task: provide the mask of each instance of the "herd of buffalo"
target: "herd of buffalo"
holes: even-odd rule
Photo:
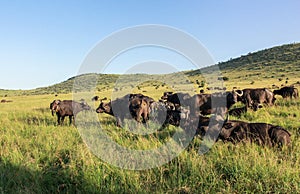
[[[192,96],[187,93],[181,93],[165,92],[159,101],[156,101],[151,97],[141,94],[129,94],[108,102],[103,102],[106,98],[100,100],[100,104],[96,111],[98,113],[105,113],[115,117],[117,126],[121,126],[125,119],[132,119],[145,124],[150,120],[154,120],[160,123],[161,129],[170,124],[176,126],[180,126],[184,131],[191,130],[194,135],[198,134],[203,137],[209,135],[216,140],[220,139],[226,142],[227,141],[234,143],[247,141],[254,142],[260,145],[273,146],[281,146],[290,144],[290,133],[282,127],[265,123],[252,123],[236,120],[229,120],[227,115],[232,115],[239,117],[250,109],[255,111],[265,105],[272,106],[276,100],[275,95],[280,95],[284,98],[293,98],[297,99],[299,95],[296,87],[291,86],[287,86],[277,90],[272,91],[266,88],[257,88],[211,93],[213,94],[200,93]],[[53,116],[56,112],[57,117],[57,121],[59,125],[63,122],[65,117],[68,116],[71,124],[73,117],[76,121],[76,115],[83,110],[91,110],[91,108],[83,99],[79,102],[71,100],[55,100],[49,105]],[[241,102],[245,105],[240,108],[231,108],[236,102]],[[91,99],[97,102],[100,97],[96,96]]]

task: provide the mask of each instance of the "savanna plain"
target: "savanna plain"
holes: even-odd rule
[[[230,117],[230,119],[241,120],[249,122],[263,122],[281,126],[291,132],[291,145],[282,149],[266,147],[248,143],[235,144],[220,141],[216,142],[206,154],[199,155],[198,150],[202,142],[199,137],[195,137],[188,147],[176,157],[164,165],[144,170],[128,170],[116,167],[102,160],[91,152],[81,135],[81,131],[74,125],[68,125],[67,118],[62,126],[58,126],[56,120],[51,114],[49,104],[55,99],[73,99],[72,79],[48,88],[43,88],[27,91],[13,91],[1,90],[0,94],[3,99],[11,100],[13,102],[0,103],[0,193],[154,193],[300,193],[300,99],[283,99],[278,96],[274,106],[267,106],[255,112],[251,110],[244,114],[240,118]],[[272,90],[277,86],[289,85],[294,84],[299,90],[300,44],[291,44],[253,53],[219,64],[224,80],[224,86],[230,91],[234,86],[241,89],[246,88],[266,87]],[[173,126],[169,126],[162,130],[145,135],[139,135],[133,134],[125,128],[115,127],[115,118],[100,113],[98,117],[104,131],[116,142],[124,146],[139,150],[144,150],[162,145],[179,129]],[[142,93],[158,100],[164,91],[169,91],[173,87],[160,83],[148,82],[129,90],[138,93]],[[117,75],[99,75],[102,83],[97,85],[95,94],[101,97],[109,97],[116,79]],[[206,90],[206,84],[199,71],[188,71],[184,73],[195,88],[196,93],[202,88]],[[92,96],[86,96],[86,102],[94,109],[100,104],[91,100]],[[90,75],[82,75],[81,80],[87,81]],[[78,114],[97,114],[83,112]],[[76,91],[76,93],[83,93],[87,91]],[[237,102],[236,107],[243,106]]]

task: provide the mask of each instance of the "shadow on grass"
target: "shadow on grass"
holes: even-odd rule
[[[57,158],[52,161],[48,162],[39,170],[33,170],[21,165],[17,165],[13,164],[9,161],[5,161],[0,158],[0,193],[78,193],[82,192],[87,193],[95,193],[96,191],[90,189],[94,187],[91,185],[84,179],[83,172],[80,168],[73,172],[68,166],[70,159],[68,151],[62,151]]]

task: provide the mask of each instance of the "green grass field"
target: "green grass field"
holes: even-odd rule
[[[0,140],[1,144],[0,157],[0,193],[7,193],[139,193],[147,193],[151,192],[158,193],[300,193],[300,119],[300,100],[284,100],[279,98],[275,106],[262,109],[257,112],[250,111],[240,119],[253,122],[265,122],[280,125],[290,131],[292,135],[292,145],[290,149],[279,150],[272,148],[267,148],[249,144],[243,144],[233,145],[229,143],[218,142],[204,155],[198,155],[198,149],[201,143],[199,138],[194,139],[187,148],[180,155],[164,165],[151,169],[138,171],[121,169],[103,161],[94,155],[85,143],[76,127],[67,125],[67,119],[64,126],[56,126],[56,117],[52,117],[49,108],[49,103],[56,97],[52,95],[18,96],[8,96],[12,103],[0,103]],[[123,129],[116,127],[111,116],[99,115],[104,131],[115,141],[121,145],[135,149],[148,149],[164,144],[178,129],[171,126],[160,132],[146,135],[133,135]],[[72,94],[61,94],[55,98],[65,99],[72,99]],[[161,95],[160,91],[153,91],[152,93],[156,99]],[[104,96],[109,95],[108,90],[98,94]],[[93,105],[92,101],[88,101],[89,105]]]
[[[70,78],[64,82],[47,87],[30,90],[0,90],[0,96],[4,99],[14,101],[7,103],[0,103],[0,193],[177,193],[300,193],[300,100],[284,100],[278,96],[275,106],[263,108],[256,112],[250,111],[239,119],[250,122],[264,122],[282,126],[290,132],[292,141],[291,147],[280,150],[273,148],[262,147],[254,144],[236,144],[217,142],[205,155],[199,155],[198,151],[203,142],[199,138],[195,138],[179,155],[163,165],[146,170],[128,170],[117,167],[104,161],[102,157],[97,157],[96,146],[107,148],[107,153],[115,157],[111,147],[97,138],[100,133],[99,127],[91,124],[83,127],[67,126],[67,118],[63,126],[56,126],[56,117],[52,117],[48,104],[55,99],[77,99],[84,98],[95,109],[99,103],[90,101],[93,95],[112,98],[111,93],[114,83],[119,79],[119,75],[89,74]],[[235,87],[239,89],[261,87],[273,89],[277,86],[288,85],[294,85],[300,89],[299,73],[300,69],[300,43],[275,47],[236,58],[219,64],[227,91]],[[203,80],[201,73],[206,72],[208,77],[212,77],[210,67],[201,70],[187,71],[182,74],[170,74],[162,77],[168,81],[174,81],[174,86],[166,84],[155,76],[138,74],[125,77],[124,84],[116,93],[132,92],[145,94],[157,100],[164,91],[170,91],[175,86],[181,90],[198,93],[201,88],[207,90],[209,80]],[[95,115],[95,112],[83,112],[78,115],[78,120],[93,118],[100,121],[103,130],[112,140],[125,147],[136,150],[146,150],[159,147],[169,141],[174,134],[180,133],[181,129],[171,126],[163,130],[144,135],[137,135],[128,131],[127,126],[123,129],[115,126],[115,120],[111,117],[103,114]],[[151,80],[137,85],[131,84],[132,80]],[[188,83],[194,87],[194,91],[188,90]],[[96,93],[88,93],[92,88]],[[98,81],[93,89],[94,80]],[[229,119],[238,119],[233,116]],[[137,127],[138,131],[144,128]],[[74,87],[75,80],[78,84]],[[182,80],[177,79],[182,76]],[[119,162],[124,159],[119,158]]]

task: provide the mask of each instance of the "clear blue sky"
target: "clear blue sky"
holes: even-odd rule
[[[242,1],[236,0],[217,1],[199,0],[153,0],[149,1],[133,0],[115,1],[71,0],[62,1],[58,0],[50,1],[13,0],[9,1],[2,0],[0,4],[0,62],[1,66],[0,77],[0,89],[30,89],[38,87],[51,85],[65,80],[72,76],[76,75],[81,64],[88,52],[101,40],[110,34],[118,30],[132,26],[146,24],[159,24],[171,26],[187,32],[197,38],[209,51],[216,62],[224,61],[251,52],[278,45],[296,42],[300,42],[300,0],[285,1],[263,0]],[[121,73],[112,68],[109,73]],[[192,68],[182,66],[179,70],[184,70]]]

